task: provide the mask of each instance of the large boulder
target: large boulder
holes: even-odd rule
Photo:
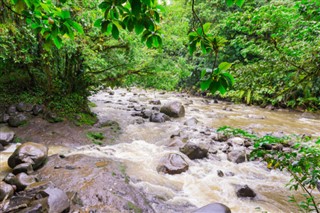
[[[41,181],[52,182],[54,186],[66,192],[70,200],[70,212],[81,212],[87,210],[88,213],[90,210],[98,212],[133,212],[132,207],[138,212],[151,213],[155,212],[151,206],[146,202],[146,198],[141,190],[127,183],[130,181],[130,177],[126,175],[123,169],[123,164],[109,160],[105,158],[93,157],[75,154],[61,158],[59,155],[54,155],[49,157],[47,163],[40,169],[35,172]],[[30,188],[29,186],[26,190]]]
[[[207,148],[202,145],[197,145],[189,142],[186,144],[181,148],[180,149],[181,152],[188,156],[191,160],[195,159],[199,159],[206,158],[208,155],[208,148]]]
[[[230,208],[223,204],[219,203],[213,203],[209,204],[200,208],[193,212],[194,213],[231,213],[231,212]]]
[[[256,194],[248,185],[243,185],[245,186],[238,186],[238,187],[236,191],[236,195],[241,198],[253,198],[257,195]]]
[[[4,200],[6,197],[6,199],[10,199],[10,197],[14,194],[14,190],[13,186],[2,181],[0,183],[0,202]]]
[[[149,121],[152,122],[158,123],[162,123],[166,121],[169,121],[170,119],[166,114],[162,113],[153,113],[150,117]]]
[[[34,170],[39,168],[40,167],[44,164],[48,156],[48,148],[44,145],[31,142],[27,142],[18,147],[14,152],[9,158],[8,160],[8,164],[11,168],[15,168],[18,165],[22,163],[31,163]]]
[[[0,144],[2,144],[4,146],[8,145],[13,139],[15,135],[15,134],[10,128],[6,127],[1,127],[0,130]]]
[[[173,153],[171,153],[161,158],[160,163],[157,168],[157,171],[162,173],[173,174],[179,174],[188,170],[189,166],[189,165],[187,162],[181,155]]]
[[[171,117],[177,118],[179,117],[183,117],[185,114],[185,109],[181,102],[175,101],[171,102],[170,102],[161,107],[160,112],[161,112]]]
[[[17,127],[23,125],[27,123],[27,119],[26,115],[19,113],[21,114],[13,115],[15,116],[10,116],[9,120],[8,121],[9,126],[13,127]]]

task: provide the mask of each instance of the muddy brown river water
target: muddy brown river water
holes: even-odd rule
[[[308,134],[316,137],[320,136],[320,120],[316,115],[306,116],[301,113],[285,111],[272,111],[260,108],[243,105],[230,104],[223,102],[215,103],[211,100],[174,93],[162,93],[158,91],[149,91],[134,89],[129,92],[124,89],[118,89],[113,96],[105,92],[99,92],[89,99],[98,106],[91,109],[98,115],[101,120],[116,120],[124,128],[123,133],[119,139],[122,143],[116,145],[103,147],[100,151],[83,149],[78,152],[96,156],[103,156],[123,161],[127,165],[127,174],[137,180],[134,185],[142,188],[147,192],[162,197],[168,202],[177,204],[190,203],[199,207],[214,202],[222,202],[231,208],[232,212],[258,212],[262,211],[273,212],[297,212],[297,208],[286,200],[292,193],[284,186],[290,179],[288,174],[278,171],[268,171],[263,163],[255,162],[248,162],[240,164],[235,164],[230,162],[222,156],[219,160],[205,159],[206,160],[189,161],[190,167],[188,171],[178,175],[163,175],[157,173],[156,168],[160,158],[167,153],[177,152],[166,147],[169,136],[183,128],[183,122],[189,118],[195,118],[200,121],[201,125],[216,128],[225,125],[247,129],[262,134],[274,132],[279,133],[283,132],[287,134]],[[137,106],[147,106],[150,100],[159,100],[163,103],[175,100],[182,102],[186,109],[186,117],[159,124],[148,122],[138,125],[131,125],[130,120],[134,119],[126,109],[128,103]],[[237,198],[234,187],[238,184],[247,184],[257,192],[258,196],[254,200]],[[220,178],[217,174],[217,170],[234,173],[234,176]],[[197,144],[197,139],[190,136],[191,140]]]

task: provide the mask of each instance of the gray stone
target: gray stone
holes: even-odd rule
[[[0,113],[0,123],[4,123],[8,122],[8,121],[10,117],[8,114],[4,113]]]
[[[33,105],[31,104],[20,102],[20,103],[16,105],[16,108],[18,112],[29,112],[33,110]]]
[[[38,168],[44,164],[47,158],[48,154],[48,148],[44,145],[31,142],[27,142],[18,147],[14,152],[9,158],[8,161],[8,165],[12,168],[13,168],[22,163],[31,163],[34,170],[38,169]]]
[[[65,211],[69,209],[70,207],[69,199],[68,198],[65,192],[57,188],[48,188],[43,191],[43,192],[47,194],[48,198],[47,203],[48,201],[49,209],[48,213],[60,213]]]
[[[67,194],[60,189],[56,188],[52,182],[43,181],[45,182],[33,183],[27,186],[24,191],[20,192],[17,196],[13,196],[9,201],[5,207],[5,212],[16,212],[18,208],[20,213],[34,213],[38,212],[55,213],[69,212],[70,208],[70,203]]]
[[[15,134],[10,128],[6,127],[1,127],[0,130],[0,144],[2,144],[4,146],[8,145],[14,138]]]
[[[16,186],[16,190],[19,191],[23,190],[28,186],[36,182],[35,178],[32,176],[30,176],[25,173],[19,173],[18,175],[8,174],[4,179],[5,182],[11,185],[15,185]]]
[[[223,204],[219,203],[212,203],[207,205],[206,205],[195,211],[192,213],[231,213],[231,212],[230,208]]]
[[[32,111],[33,115],[37,116],[38,115],[42,113],[43,113],[44,109],[45,108],[41,105],[34,105]]]
[[[159,100],[152,100],[148,102],[150,103],[149,104],[157,105],[161,105],[161,101]]]
[[[7,114],[10,116],[16,115],[18,113],[15,105],[11,105],[7,110]]]
[[[142,117],[148,119],[150,118],[153,112],[150,110],[144,110],[140,113],[142,113]]]
[[[169,121],[170,119],[166,114],[162,113],[153,113],[150,117],[149,121],[152,122],[158,123],[162,123],[166,121]]]
[[[247,186],[249,185],[245,185],[243,186],[239,186],[236,192],[236,195],[239,197],[246,197],[253,198],[257,195],[256,194],[250,187]]]
[[[28,174],[32,174],[30,173],[34,172],[33,168],[31,163],[22,163],[20,164],[13,168],[13,169],[12,173],[16,175],[23,172]]]
[[[224,175],[224,174],[221,170],[217,170],[217,173],[219,177],[223,177]]]
[[[208,157],[208,148],[202,146],[204,145],[201,145],[201,146],[188,142],[184,147],[180,148],[180,151],[189,157],[191,160],[196,159],[200,159]]]
[[[27,123],[27,117],[23,114],[19,113],[21,114],[13,115],[15,116],[10,116],[9,120],[8,121],[9,126],[13,127],[17,127],[23,125]]]
[[[198,124],[200,122],[195,118],[193,117],[189,119],[184,122],[184,125],[189,126],[194,126]]]
[[[249,118],[252,119],[265,119],[266,117],[267,116],[259,115],[250,114],[246,116]]]
[[[161,107],[160,112],[161,112],[169,116],[170,117],[178,118],[179,117],[183,117],[185,114],[185,109],[181,102],[175,101],[168,103]]]
[[[181,155],[173,153],[171,153],[161,158],[160,163],[157,168],[157,170],[159,173],[174,174],[179,174],[188,170],[189,166],[189,165],[186,161]]]
[[[0,183],[0,202],[4,200],[5,198],[10,199],[10,198],[14,193],[14,189],[11,185],[6,183],[2,181]]]
[[[243,145],[245,141],[243,138],[239,137],[234,137],[230,138],[226,141],[231,143],[234,144],[239,145]]]
[[[230,152],[229,152],[227,156],[227,158],[229,161],[239,164],[237,163],[241,163],[245,162],[247,157],[244,151],[238,150],[234,150]]]
[[[48,113],[47,111],[44,115],[44,120],[45,118],[48,122],[53,123],[62,122],[63,120],[63,118],[59,117],[56,113],[48,111]]]
[[[131,124],[141,124],[145,123],[145,120],[142,118],[136,118],[138,119],[133,119],[135,120],[131,121]]]

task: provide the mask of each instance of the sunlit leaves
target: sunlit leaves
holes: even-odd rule
[[[226,72],[232,65],[232,64],[226,62],[222,62],[219,66],[212,71],[213,70],[203,70],[201,73],[201,77],[200,86],[202,91],[208,90],[213,94],[218,91],[222,94],[226,93],[226,91],[232,87],[234,83],[234,79],[232,75],[230,73]]]
[[[235,4],[240,7],[244,4],[245,0],[226,0],[226,2],[227,6],[231,6]]]
[[[160,27],[158,25],[160,21],[161,17],[160,12],[164,11],[163,7],[157,4],[156,0],[131,0],[115,1],[109,0],[100,3],[99,7],[104,13],[104,17],[95,22],[95,26],[101,27],[102,32],[108,34],[109,30],[110,23],[113,23],[111,31],[112,36],[117,40],[120,36],[120,29],[124,28],[130,32],[134,31],[137,35],[141,35],[141,40],[146,43],[147,47],[160,47],[162,44],[162,39]]]

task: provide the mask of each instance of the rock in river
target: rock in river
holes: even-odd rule
[[[14,192],[14,188],[9,184],[6,183],[2,181],[0,183],[0,202],[4,200],[5,198],[9,199],[13,194]]]
[[[189,165],[186,161],[181,155],[173,153],[171,153],[161,158],[160,163],[157,168],[157,171],[169,174],[179,174],[188,170],[189,166]]]
[[[45,162],[47,158],[48,154],[48,148],[44,145],[31,142],[27,142],[18,147],[14,152],[9,158],[8,161],[8,165],[12,168],[13,168],[22,163],[31,163],[34,170],[37,169],[42,166]]]
[[[4,179],[5,182],[12,185],[16,186],[17,191],[19,191],[23,190],[28,186],[36,182],[35,178],[32,176],[30,176],[25,173],[20,173],[17,175],[15,175],[11,173],[9,173]]]
[[[207,205],[206,205],[195,211],[192,213],[231,213],[231,212],[230,208],[223,204],[219,203],[212,203]]]
[[[183,117],[185,114],[185,109],[181,102],[175,101],[171,102],[170,102],[161,107],[160,112],[161,112],[171,117],[177,118],[179,117]]]
[[[170,120],[170,119],[166,114],[162,113],[161,113],[155,112],[157,113],[154,113],[151,115],[149,120],[151,121],[149,122],[162,123],[166,121]]]
[[[4,146],[9,144],[13,139],[15,135],[15,134],[12,130],[7,127],[1,127],[0,130],[0,144],[2,144]]]
[[[180,147],[180,151],[188,156],[191,160],[195,159],[199,159],[206,158],[208,155],[208,149],[205,147],[194,144],[189,142],[190,143],[185,144],[185,146],[181,148]]]
[[[246,185],[238,187],[237,192],[236,190],[236,195],[239,197],[246,197],[253,198],[257,195],[256,194],[248,185]]]

